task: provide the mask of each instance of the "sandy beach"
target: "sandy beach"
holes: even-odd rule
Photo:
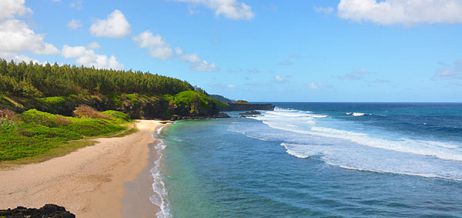
[[[153,135],[156,129],[164,125],[157,121],[140,120],[135,124],[140,131],[120,138],[105,138],[97,139],[98,144],[80,149],[65,156],[59,157],[40,163],[25,165],[10,169],[0,169],[0,208],[13,208],[19,205],[29,207],[40,207],[47,203],[59,204],[79,217],[119,217],[137,212],[136,217],[153,217],[158,209],[150,203],[148,198],[153,193],[149,179],[149,173],[150,161],[157,156],[149,154],[154,150],[149,148],[150,144],[155,142]],[[130,207],[124,206],[124,202],[130,202]],[[127,193],[127,189],[130,192],[135,192],[140,194]]]

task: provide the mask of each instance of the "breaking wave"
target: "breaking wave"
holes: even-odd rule
[[[388,131],[368,128],[359,128],[357,124],[346,121],[340,121],[323,114],[315,114],[309,111],[301,111],[278,108],[274,111],[263,112],[261,116],[249,118],[261,121],[264,125],[259,124],[249,125],[239,125],[238,121],[232,125],[230,129],[250,137],[268,141],[279,141],[289,155],[299,158],[305,158],[318,157],[327,164],[349,169],[385,173],[391,173],[458,180],[462,180],[462,145],[458,142],[431,140],[427,139],[423,136],[418,137],[404,135]],[[356,116],[364,116],[364,113],[356,113]],[[355,112],[350,112],[353,117]]]

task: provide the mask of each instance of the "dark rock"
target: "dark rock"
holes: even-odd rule
[[[242,111],[261,110],[267,110],[271,111],[274,110],[275,106],[271,104],[256,104],[250,103],[246,104],[230,103],[226,109],[228,111]]]
[[[218,114],[213,116],[212,118],[230,118],[230,116],[226,113],[221,112],[219,113]]]
[[[171,116],[170,121],[185,120],[197,120],[213,118],[229,118],[231,117],[227,114],[222,112],[218,112],[220,113],[208,115],[192,116],[183,116],[175,115]]]
[[[170,120],[173,121],[175,121],[181,119],[181,117],[177,115],[172,115],[174,116],[171,116]]]
[[[75,215],[66,210],[65,208],[57,205],[51,204],[47,204],[45,205],[39,209],[33,208],[27,208],[20,206],[14,209],[0,210],[0,217],[13,218],[75,218]]]
[[[243,113],[239,113],[240,116],[243,117],[254,117],[258,115],[261,115],[261,113],[257,111],[253,110],[251,111],[247,111]]]

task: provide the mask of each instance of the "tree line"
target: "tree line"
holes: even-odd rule
[[[28,63],[24,62],[18,63],[0,59],[0,108],[7,108],[19,112],[33,108],[53,113],[69,115],[77,105],[85,104],[103,110],[117,110],[125,112],[133,118],[168,118],[175,115],[182,116],[205,116],[218,113],[219,109],[223,104],[213,99],[204,91],[200,89],[196,89],[188,82],[165,76],[144,72],[128,70],[97,69],[93,67],[88,67],[68,65]]]

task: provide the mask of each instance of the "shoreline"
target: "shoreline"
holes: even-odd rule
[[[96,139],[97,143],[92,146],[85,147],[61,157],[57,157],[40,163],[21,165],[11,169],[0,169],[1,184],[0,189],[0,208],[14,208],[18,206],[33,207],[38,208],[47,203],[57,204],[64,207],[78,217],[123,217],[126,211],[137,211],[146,214],[136,217],[154,217],[159,208],[150,202],[149,198],[145,199],[137,194],[133,195],[131,185],[135,186],[138,193],[149,194],[144,187],[152,184],[152,176],[147,177],[153,164],[154,159],[158,157],[153,146],[156,141],[156,131],[165,125],[161,121],[139,120],[135,123],[138,131],[126,136],[115,138],[102,138]],[[124,207],[129,200],[131,209]],[[148,189],[153,193],[152,186]],[[151,210],[154,214],[149,214]]]
[[[160,207],[152,203],[150,199],[155,193],[153,189],[153,179],[152,170],[154,167],[155,160],[159,160],[159,153],[154,147],[157,141],[148,145],[149,152],[148,163],[135,179],[124,184],[124,190],[125,192],[122,201],[122,209],[123,217],[128,217],[153,218],[160,211]],[[154,132],[152,136],[157,136]],[[156,129],[156,133],[157,130],[163,127],[160,127]]]

